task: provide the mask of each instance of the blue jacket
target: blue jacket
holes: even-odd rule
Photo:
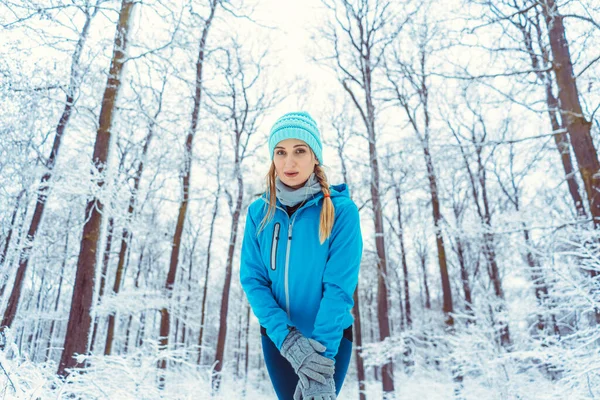
[[[347,184],[329,186],[335,210],[334,224],[330,237],[321,245],[319,239],[319,224],[323,193],[319,192],[289,216],[279,199],[273,218],[257,236],[256,232],[268,208],[267,192],[251,203],[248,208],[241,254],[240,280],[254,314],[279,350],[292,325],[307,337],[315,339],[327,348],[323,355],[333,359],[337,353],[343,330],[352,324],[354,319],[351,313],[354,291],[357,285],[363,247],[358,208],[349,196]]]

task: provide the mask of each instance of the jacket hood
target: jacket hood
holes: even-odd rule
[[[349,198],[350,194],[349,189],[346,183],[340,183],[342,184],[334,185],[330,185],[331,197],[337,196],[341,196]]]

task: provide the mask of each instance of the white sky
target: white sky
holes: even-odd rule
[[[317,98],[323,99],[333,86],[339,86],[332,71],[310,60],[311,33],[316,29],[319,20],[324,18],[323,6],[320,0],[308,0],[304,1],[292,0],[260,0],[254,14],[256,20],[270,26],[276,26],[279,31],[272,36],[277,41],[269,44],[281,61],[281,79],[292,79],[297,76],[307,79],[311,84],[310,91]],[[274,110],[273,115],[277,116],[291,110],[305,107],[315,118],[323,104],[306,104],[306,99],[296,96],[290,96]]]

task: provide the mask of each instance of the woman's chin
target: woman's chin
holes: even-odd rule
[[[302,182],[294,177],[295,178],[292,178],[286,177],[280,180],[286,185],[294,189],[297,189],[303,186],[306,182],[306,180],[303,181],[305,182]]]

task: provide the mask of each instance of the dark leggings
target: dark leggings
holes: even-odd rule
[[[265,334],[261,334],[264,359],[272,383],[279,400],[292,400],[299,379],[289,362],[282,356],[277,348],[270,338]],[[346,334],[342,337],[335,360],[335,366],[334,379],[336,387],[336,397],[341,390],[349,365],[352,352],[352,327],[350,326],[345,332],[350,332],[350,335]]]

